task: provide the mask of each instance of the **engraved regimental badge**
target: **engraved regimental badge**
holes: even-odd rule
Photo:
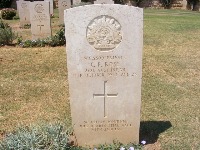
[[[27,9],[27,4],[26,3],[22,3],[21,6],[21,7],[25,9],[26,7]]]
[[[90,45],[94,47],[96,50],[103,51],[108,51],[113,49],[117,47],[122,40],[121,26],[119,22],[114,18],[109,16],[99,16],[95,18],[94,18],[89,24],[87,28],[86,35],[86,37]]]
[[[37,13],[42,13],[44,10],[44,8],[42,4],[36,4],[35,8],[34,8]]]

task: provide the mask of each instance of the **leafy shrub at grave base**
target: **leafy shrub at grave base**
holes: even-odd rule
[[[65,129],[63,124],[58,123],[54,123],[56,124],[45,124],[28,127],[27,126],[18,128],[16,131],[7,135],[6,136],[1,142],[0,140],[0,150],[21,149],[53,149],[51,150],[58,149],[69,149],[70,145],[69,144],[69,136],[71,132],[70,127],[69,129]]]
[[[62,150],[60,149],[67,150],[94,150],[94,148],[86,147],[88,148],[81,147],[76,146],[71,143],[74,143],[70,140],[70,136],[71,136],[73,131],[71,127],[67,128],[64,128],[68,125],[63,125],[62,123],[58,123],[50,124],[44,123],[40,125],[25,126],[20,127],[15,131],[12,133],[10,133],[4,137],[2,141],[0,141],[0,150],[23,149],[46,149],[53,150],[57,149]],[[95,149],[100,150],[119,150],[123,149],[124,150],[129,150],[133,149],[136,150],[141,150],[143,146],[139,145],[136,145],[131,143],[126,145],[124,145],[121,143],[117,142],[113,142],[113,144],[105,145],[107,144],[100,145],[95,148]]]
[[[24,29],[30,29],[31,28],[31,24],[25,24],[24,27]]]
[[[17,44],[22,47],[24,48],[29,47],[40,47],[49,46],[53,47],[57,46],[61,46],[65,45],[66,42],[65,37],[65,29],[63,26],[54,36],[48,37],[45,39],[29,40],[22,41],[21,37],[18,38]]]
[[[12,20],[15,15],[16,17],[16,10],[11,8],[6,8],[1,10],[1,15],[2,19],[8,20]]]
[[[7,45],[13,44],[11,43],[17,38],[17,34],[14,32],[13,32],[11,27],[6,23],[4,23],[1,19],[0,22],[0,46]]]

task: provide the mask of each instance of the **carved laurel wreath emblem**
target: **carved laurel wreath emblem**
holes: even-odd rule
[[[92,46],[97,50],[102,51],[108,51],[113,49],[117,47],[122,40],[121,26],[119,22],[115,19],[113,17],[107,16],[100,16],[95,18],[88,24],[86,36],[89,43]]]

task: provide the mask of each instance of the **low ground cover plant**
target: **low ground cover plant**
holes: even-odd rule
[[[44,39],[31,40],[27,40],[23,41],[21,37],[18,38],[17,43],[19,46],[24,48],[31,47],[38,47],[51,46],[49,47],[61,46],[65,45],[65,30],[63,26],[54,36],[48,37]]]
[[[58,122],[53,124],[48,123],[44,123],[40,125],[24,126],[18,128],[12,133],[7,134],[1,142],[0,140],[0,150],[21,149],[36,149],[41,150],[45,149],[52,150],[58,149],[67,150],[87,150],[91,149],[98,150],[141,150],[143,146],[139,145],[136,145],[131,143],[126,145],[121,144],[123,143],[113,141],[113,144],[103,144],[98,146],[94,148],[88,147],[82,147],[73,145],[74,142],[70,140],[70,136],[72,135],[73,131],[71,127],[65,129],[66,125]]]
[[[28,127],[27,126],[23,127],[19,127],[16,131],[7,135],[6,136],[0,143],[0,150],[20,149],[53,149],[51,150],[60,149],[69,149],[70,146],[69,141],[69,136],[71,132],[70,129],[65,129],[63,125],[59,123],[54,123],[56,124],[48,124],[36,125]]]

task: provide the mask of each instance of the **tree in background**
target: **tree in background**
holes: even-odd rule
[[[187,0],[188,4],[188,8],[189,10],[198,11],[200,8],[200,0]]]
[[[9,8],[11,6],[12,0],[0,0],[0,8]]]

